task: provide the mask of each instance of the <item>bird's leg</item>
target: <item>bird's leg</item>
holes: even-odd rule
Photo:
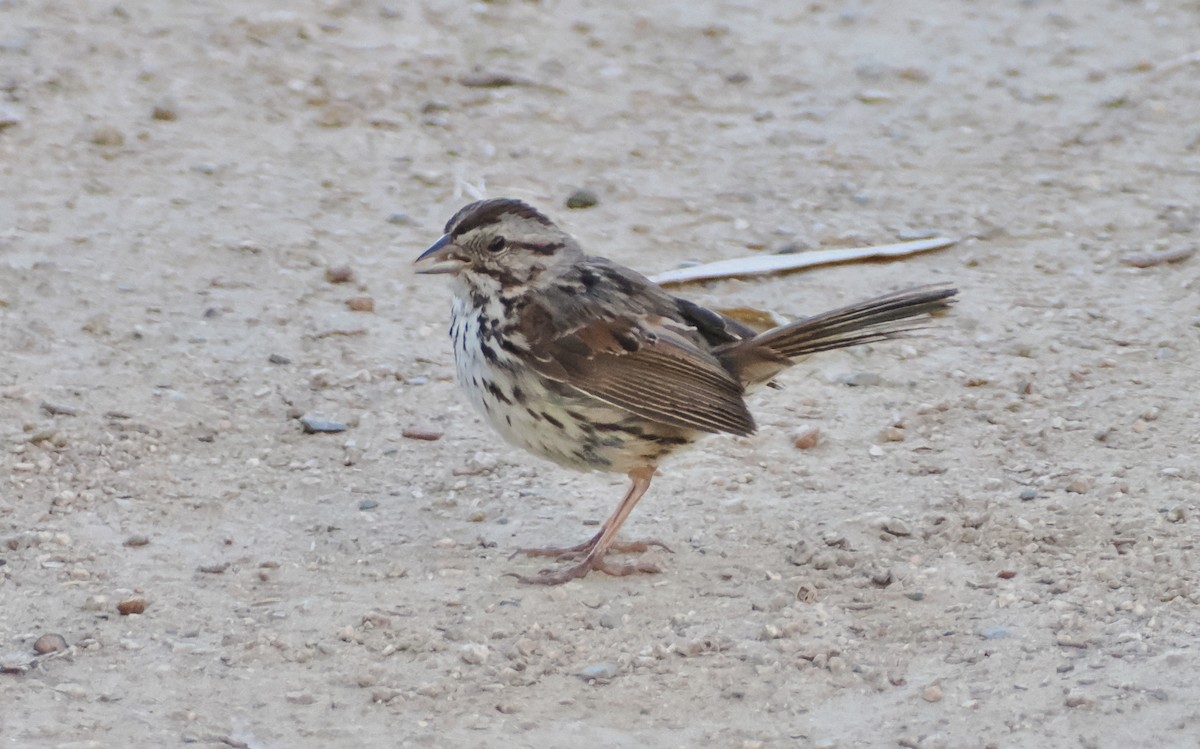
[[[599,533],[587,542],[568,549],[535,549],[522,551],[531,556],[548,556],[565,557],[569,559],[583,558],[578,564],[560,571],[545,570],[533,577],[516,576],[520,582],[529,584],[556,585],[584,576],[590,571],[597,570],[615,576],[623,576],[640,572],[653,573],[660,571],[658,567],[650,563],[642,562],[626,565],[616,565],[606,562],[605,556],[609,550],[628,551],[644,551],[651,546],[667,547],[662,542],[654,540],[620,544],[615,541],[615,536],[634,507],[649,487],[654,473],[654,468],[642,468],[630,472],[631,486],[615,511],[603,524]]]
[[[510,559],[520,555],[531,557],[551,557],[557,560],[568,561],[584,557],[594,548],[601,538],[604,532],[603,528],[589,540],[571,547],[539,547],[518,549],[510,555]],[[656,539],[646,539],[634,541],[614,541],[609,546],[608,551],[620,553],[642,553],[653,547],[657,547],[669,552],[673,551],[664,543]]]

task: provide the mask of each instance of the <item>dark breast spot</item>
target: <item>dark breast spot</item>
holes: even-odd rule
[[[497,400],[507,405],[512,405],[511,399],[506,395],[504,393],[502,389],[494,383],[488,382],[486,386],[489,393]]]
[[[548,414],[543,412],[541,415],[547,422],[559,429],[564,429],[563,423]]]

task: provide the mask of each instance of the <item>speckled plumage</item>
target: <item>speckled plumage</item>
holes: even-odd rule
[[[571,549],[527,549],[533,555],[583,557],[580,565],[523,579],[535,583],[557,584],[597,569],[616,575],[657,569],[645,563],[617,567],[604,560],[619,527],[647,488],[659,462],[708,433],[750,434],[756,429],[745,400],[747,391],[771,381],[778,373],[809,353],[893,338],[911,329],[911,318],[945,309],[956,290],[934,286],[902,291],[812,317],[759,334],[715,312],[673,296],[638,273],[603,258],[585,255],[574,240],[534,208],[515,200],[492,199],[465,206],[447,223],[445,235],[417,260],[422,272],[454,275],[451,329],[458,380],[473,404],[509,442],[571,469],[626,472],[632,479],[631,490],[594,539]]]

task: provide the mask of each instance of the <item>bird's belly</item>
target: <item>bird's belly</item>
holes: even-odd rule
[[[456,315],[451,331],[454,344],[457,378],[472,404],[508,442],[564,466],[578,470],[600,470],[626,473],[637,468],[655,466],[666,456],[692,443],[700,433],[650,421],[592,397],[567,385],[546,379],[491,341],[485,341],[478,333],[479,326],[475,315]]]

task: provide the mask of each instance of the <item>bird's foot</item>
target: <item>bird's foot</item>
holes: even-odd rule
[[[549,557],[559,561],[570,561],[586,557],[594,548],[599,539],[599,534],[588,541],[572,547],[558,547],[522,548],[515,551],[509,558],[522,554],[529,557]],[[664,543],[656,539],[647,539],[627,542],[616,541],[609,546],[608,551],[622,553],[642,553],[654,547],[660,548],[670,553],[674,552]]]
[[[543,570],[533,576],[525,576],[509,573],[523,584],[538,585],[560,585],[583,576],[594,570],[613,576],[622,577],[639,573],[652,574],[661,572],[660,568],[653,563],[641,561],[630,564],[611,564],[603,556],[597,557],[588,555],[579,564],[559,570]],[[640,551],[644,551],[648,543],[654,543],[665,548],[663,544],[654,542],[634,542],[641,545]]]

